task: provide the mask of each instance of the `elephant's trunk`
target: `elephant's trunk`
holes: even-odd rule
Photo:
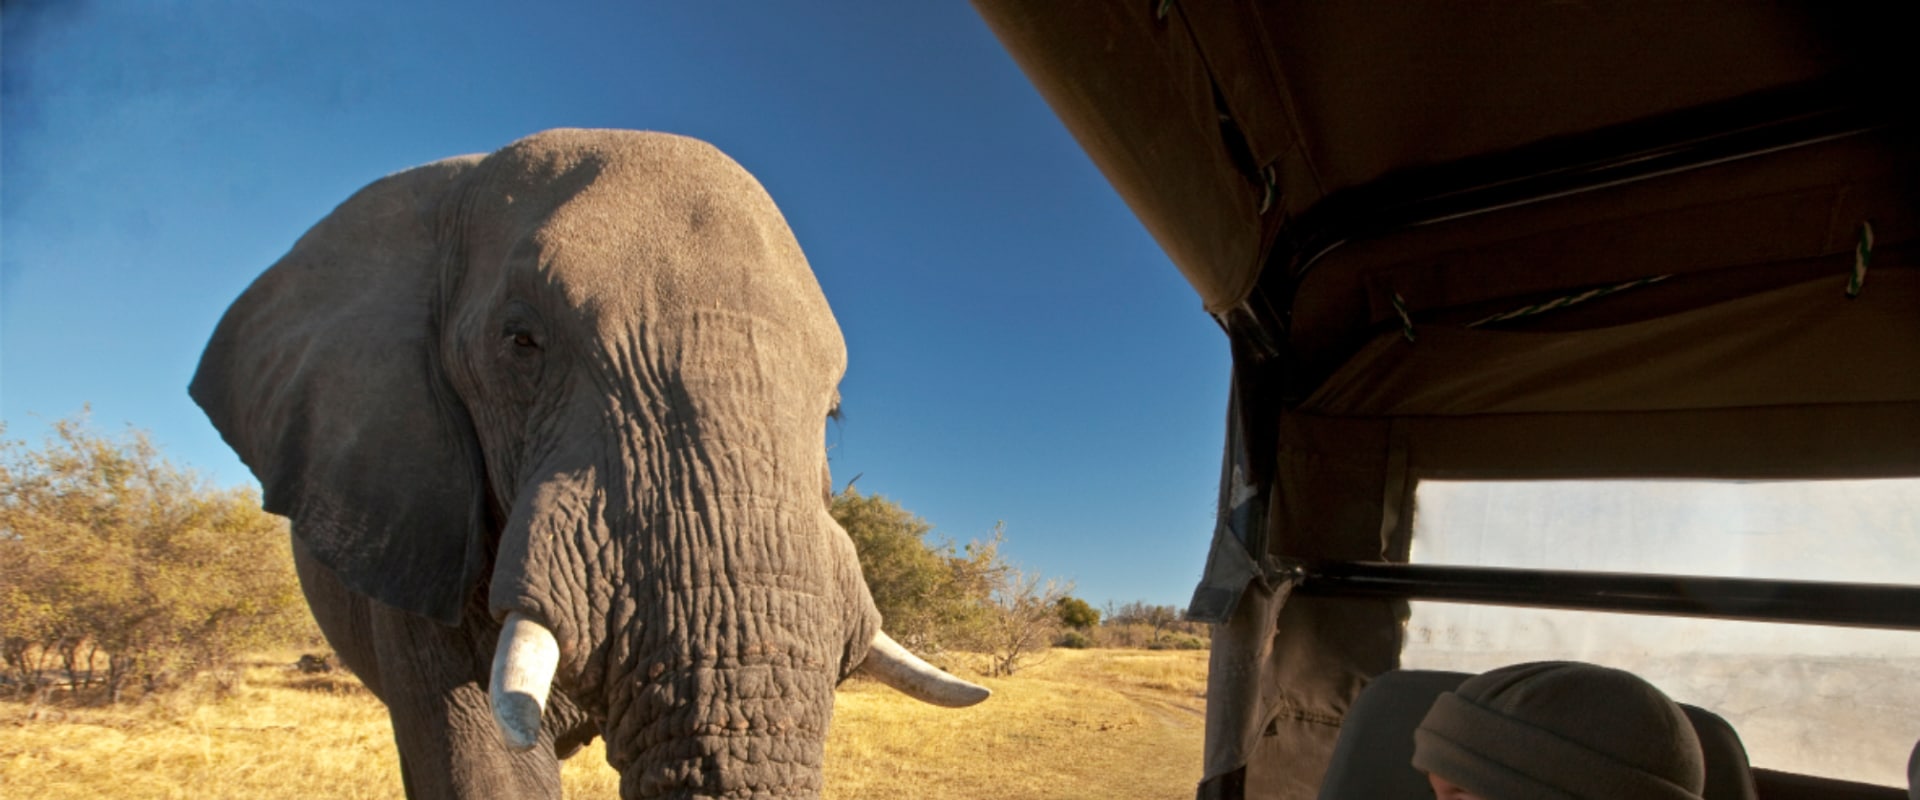
[[[489,694],[495,721],[510,750],[528,751],[538,743],[544,711],[559,659],[559,649],[554,635],[540,624],[514,611],[505,621],[493,661]]]
[[[610,763],[621,772],[623,798],[816,798],[820,794],[826,736],[832,713],[834,689],[847,663],[839,641],[841,602],[777,577],[773,580],[680,586],[663,602],[684,612],[669,612],[666,636],[641,647],[626,679],[609,684],[607,714],[603,727]]]
[[[614,766],[622,771],[622,796],[645,798],[817,797],[820,793],[825,734],[831,715],[831,695],[840,677],[835,665],[813,660],[802,651],[761,646],[742,656],[675,669],[646,669],[647,681],[607,733]],[[912,697],[949,708],[970,705],[987,698],[988,690],[945,674],[905,650],[882,631],[877,633],[860,669]]]

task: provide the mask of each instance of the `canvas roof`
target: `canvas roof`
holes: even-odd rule
[[[1288,597],[1275,565],[1317,559],[1406,560],[1413,485],[1423,478],[1675,477],[1772,478],[1920,475],[1920,281],[1912,257],[1920,195],[1910,85],[1891,24],[1824,6],[1735,2],[1131,2],[975,0],[992,29],[1231,336],[1236,366],[1214,551],[1191,612],[1218,622],[1209,705],[1208,796],[1311,797],[1340,716],[1366,678],[1396,664],[1404,602]]]
[[[1839,19],[1789,6],[1731,2],[1509,3],[1022,3],[983,0],[978,5],[1004,43],[1216,314],[1244,301],[1285,230],[1322,202],[1390,177],[1517,151],[1699,109],[1725,108],[1727,118],[1796,114],[1852,105],[1884,82],[1859,76],[1890,54],[1866,52],[1882,45],[1867,20]],[[1549,263],[1535,266],[1578,282],[1584,274]],[[1890,108],[1900,101],[1883,95],[1866,99]],[[1814,175],[1794,175],[1796,183],[1818,183]],[[1573,209],[1554,216],[1593,215]]]

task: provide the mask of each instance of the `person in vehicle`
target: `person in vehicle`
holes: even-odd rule
[[[1468,679],[1455,690],[1439,696],[1415,732],[1413,767],[1427,773],[1438,800],[1531,800],[1535,798],[1678,800],[1700,800],[1705,778],[1701,744],[1682,708],[1657,688],[1628,672],[1579,662],[1535,662],[1500,668]]]
[[[1920,743],[1916,743],[1915,749],[1910,756],[1907,769],[1909,784],[1908,793],[1910,800],[1920,800]]]

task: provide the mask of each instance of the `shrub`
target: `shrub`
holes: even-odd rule
[[[1060,599],[1056,605],[1061,622],[1064,626],[1084,631],[1099,625],[1101,617],[1100,612],[1080,598],[1068,596]]]
[[[1095,642],[1091,636],[1078,630],[1068,630],[1055,640],[1054,646],[1072,649],[1087,649],[1095,646]]]
[[[997,525],[992,537],[957,547],[952,541],[928,542],[933,526],[883,496],[860,494],[849,487],[833,499],[832,514],[854,542],[870,592],[888,633],[907,647],[935,657],[945,647],[975,649],[990,656],[989,674],[1008,675],[1020,668],[1025,660],[1049,647],[1062,626],[1070,585],[1017,570],[1002,558],[998,549],[1004,540],[1004,525]]]
[[[285,521],[263,511],[251,490],[215,489],[163,459],[144,434],[132,430],[117,439],[92,432],[83,417],[59,421],[38,451],[11,440],[0,440],[0,660],[19,686],[45,687],[49,668],[72,689],[104,688],[108,701],[118,701],[130,686],[155,691],[177,686],[197,674],[222,671],[244,650],[314,634],[294,575]]]
[[[987,542],[971,542],[962,549],[948,540],[937,544],[927,541],[933,526],[882,495],[861,495],[850,487],[835,497],[830,512],[853,540],[871,596],[889,634],[910,649],[929,655],[947,647],[966,647],[981,637],[987,618],[986,599],[1003,580],[1006,567],[998,557],[998,538]]]
[[[1207,624],[1187,619],[1182,611],[1174,606],[1133,602],[1117,607],[1109,604],[1103,623],[1095,632],[1097,641],[1104,647],[1143,648],[1159,650],[1172,649],[1207,649],[1212,634]]]
[[[1204,650],[1210,648],[1207,639],[1191,634],[1172,633],[1167,634],[1148,643],[1146,648],[1150,650]]]

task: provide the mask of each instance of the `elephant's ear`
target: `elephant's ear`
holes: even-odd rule
[[[222,318],[203,355],[189,392],[263,486],[265,509],[291,518],[294,535],[351,588],[395,607],[455,625],[484,564],[484,503],[479,452],[469,417],[442,375],[435,309],[445,252],[436,237],[437,207],[480,158],[472,156],[430,164],[384,178],[355,194],[314,227],[243,293]]]

